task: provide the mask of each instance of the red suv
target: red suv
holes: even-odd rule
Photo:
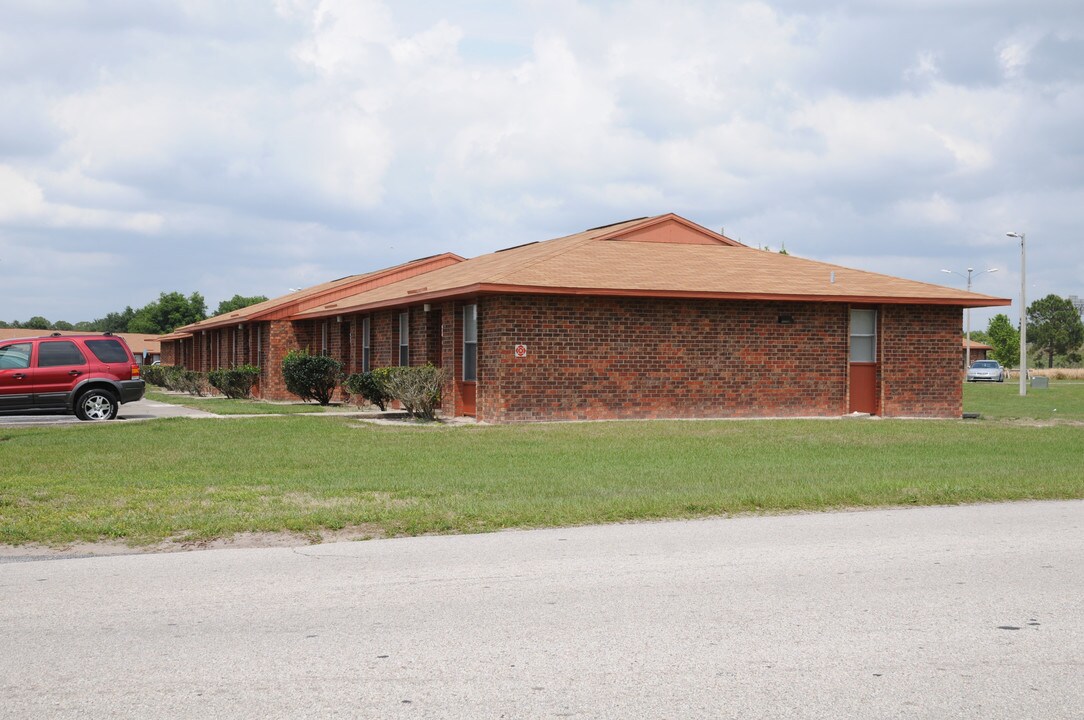
[[[100,421],[116,418],[121,404],[138,400],[143,397],[145,385],[140,376],[140,368],[124,340],[107,333],[103,335],[61,335],[57,333],[50,336],[4,340],[0,342],[0,414],[17,413],[73,413],[81,420]]]

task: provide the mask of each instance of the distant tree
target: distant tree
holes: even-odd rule
[[[52,323],[51,329],[55,330],[68,331],[74,330],[75,328],[73,324],[66,321],[60,320],[62,321],[56,321]]]
[[[259,295],[255,296],[247,297],[236,294],[232,298],[220,302],[217,309],[213,314],[216,316],[235,311],[268,300],[266,296]]]
[[[994,348],[992,354],[993,358],[1003,365],[1009,367],[1016,367],[1018,363],[1020,338],[1018,328],[1014,327],[1008,317],[1000,312],[991,319],[986,332],[989,338],[989,344]]]
[[[978,330],[971,330],[971,339],[973,343],[991,344],[990,339],[986,331]]]
[[[103,332],[123,333],[129,331],[129,326],[135,315],[135,311],[130,306],[126,306],[125,310],[119,313],[115,312],[111,312],[103,318],[94,320],[89,329],[94,331]]]
[[[98,331],[95,325],[95,321],[81,321],[74,324],[74,329],[80,331],[87,332]]]
[[[0,329],[6,329],[11,327],[11,325],[5,321],[0,320]]]
[[[1033,302],[1028,308],[1028,336],[1038,351],[1047,355],[1048,368],[1052,368],[1055,354],[1066,354],[1077,350],[1084,342],[1084,323],[1070,300],[1051,294]]]
[[[33,316],[21,326],[30,329],[38,329],[45,330],[50,329],[51,323],[45,318],[41,316]]]
[[[139,309],[128,324],[128,332],[154,334],[168,333],[179,327],[206,319],[206,302],[200,293],[194,292],[187,298],[179,292],[162,292],[158,299]]]

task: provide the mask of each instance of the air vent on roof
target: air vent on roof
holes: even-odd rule
[[[500,249],[494,252],[498,253],[507,251],[536,244],[538,244],[538,241],[534,241],[518,245]]]
[[[649,219],[649,216],[645,216],[626,220],[608,224],[605,225],[587,229],[586,232],[603,229],[631,222],[639,221]]]

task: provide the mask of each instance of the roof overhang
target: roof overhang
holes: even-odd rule
[[[975,299],[953,298],[927,298],[869,295],[827,295],[658,290],[507,285],[490,283],[478,283],[459,287],[425,292],[348,306],[331,304],[294,315],[297,320],[314,319],[339,315],[364,313],[378,310],[481,295],[506,294],[525,295],[523,294],[624,297],[670,299],[711,299],[741,301],[745,300],[762,301],[947,306],[965,308],[1004,306],[1012,304],[1010,299],[976,295]]]

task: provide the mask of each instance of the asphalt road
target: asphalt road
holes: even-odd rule
[[[213,414],[181,406],[152,401],[145,398],[138,401],[125,404],[121,406],[116,420],[111,422],[131,420],[145,420],[166,417],[217,417]],[[35,415],[0,415],[0,427],[14,427],[30,425],[53,425],[76,424],[82,422],[73,415],[51,414],[39,414]]]
[[[573,717],[640,718],[1081,718],[1084,701],[1084,502],[1045,502],[642,524],[376,541],[303,547],[36,561],[0,565],[0,716],[14,718],[126,717],[135,718],[494,718]]]

